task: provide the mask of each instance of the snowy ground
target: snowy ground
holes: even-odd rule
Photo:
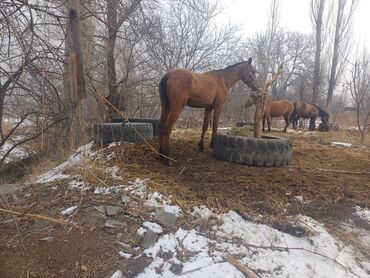
[[[194,207],[191,213],[194,218],[205,225],[198,224],[194,229],[188,230],[181,227],[172,233],[164,233],[163,227],[154,221],[154,216],[143,223],[136,233],[143,236],[146,231],[150,230],[159,236],[158,240],[150,247],[144,250],[143,253],[154,260],[138,277],[142,278],[155,277],[245,277],[241,271],[229,262],[228,258],[232,257],[261,277],[369,277],[370,269],[370,260],[353,247],[330,234],[324,225],[309,217],[302,215],[291,219],[292,225],[302,228],[307,233],[294,235],[279,231],[267,225],[246,220],[234,211],[223,214],[215,214],[208,207]],[[150,207],[163,210],[181,217],[184,212],[177,206],[172,204],[171,196],[164,196],[158,192],[148,192],[145,180],[138,179],[126,183],[117,173],[117,166],[105,170],[114,178],[123,184],[109,188],[103,187],[94,187],[94,194],[128,193],[144,200],[143,205]],[[91,151],[92,143],[80,148],[65,162],[37,178],[37,182],[44,183],[63,178],[72,178],[70,185],[73,189],[85,190],[88,186],[81,178],[65,175],[64,171],[80,163],[89,157],[100,155]],[[356,208],[356,215],[366,221],[370,221],[370,211],[366,209]],[[370,241],[370,231],[362,230],[359,239],[367,245]],[[76,206],[63,209],[62,214],[72,213],[77,207]],[[127,258],[134,255],[120,251],[121,257]],[[121,271],[117,270],[112,277],[123,277]]]
[[[29,156],[28,152],[27,152],[21,147],[15,147],[10,154],[5,158],[4,163],[7,164],[10,162],[14,162],[21,159],[25,158]],[[13,143],[9,142],[5,142],[5,143],[0,149],[0,159],[2,158],[13,145]]]

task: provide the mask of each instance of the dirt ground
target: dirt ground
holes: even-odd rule
[[[294,141],[293,162],[289,167],[270,168],[249,167],[215,159],[209,147],[209,133],[204,153],[197,153],[197,144],[200,134],[200,130],[185,130],[177,129],[171,138],[172,148],[172,157],[178,161],[170,167],[164,166],[154,152],[144,143],[125,144],[125,157],[116,158],[108,162],[94,161],[94,174],[85,173],[83,176],[92,184],[105,185],[118,182],[109,180],[99,169],[103,167],[117,165],[124,182],[138,178],[147,179],[147,185],[151,191],[157,191],[172,198],[185,212],[184,218],[174,227],[193,225],[191,218],[186,215],[194,205],[206,205],[218,212],[234,210],[246,218],[270,224],[276,228],[288,232],[291,227],[286,220],[297,214],[307,215],[323,223],[339,237],[345,237],[351,243],[365,252],[369,252],[369,246],[356,245],[355,237],[339,228],[339,224],[351,220],[359,227],[370,231],[370,225],[354,215],[355,205],[363,208],[370,207],[370,149],[330,146],[331,141],[351,142],[356,136],[350,132],[308,133],[287,133],[273,132],[274,135],[290,137]],[[121,205],[125,212],[120,219],[127,224],[127,228],[121,234],[104,228],[104,218],[93,206],[120,204],[120,194],[112,194],[108,196],[94,195],[91,191],[82,194],[78,191],[68,189],[68,181],[59,181],[51,184],[41,185],[24,185],[19,191],[4,193],[0,203],[0,208],[48,216],[60,219],[60,208],[79,202],[79,212],[74,217],[75,222],[80,228],[73,227],[48,221],[17,219],[18,227],[9,213],[0,212],[0,277],[102,277],[109,277],[115,269],[121,268],[127,277],[133,277],[150,262],[144,256],[135,261],[118,257],[115,239],[122,237],[132,246],[139,246],[139,239],[135,232],[144,219],[148,219],[150,211],[146,208],[132,209]],[[120,151],[119,146],[105,150],[106,154]],[[53,241],[39,241],[48,236],[54,236]],[[153,140],[149,142],[157,148],[157,141]]]

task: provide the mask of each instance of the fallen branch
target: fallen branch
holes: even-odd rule
[[[58,219],[47,216],[35,214],[27,213],[23,213],[10,210],[6,209],[0,208],[0,212],[3,212],[24,217],[33,219],[44,220],[60,224],[65,225],[71,225],[79,229],[82,229],[82,227],[78,225],[71,223],[68,221],[62,219]]]
[[[226,258],[226,261],[235,267],[249,278],[259,278],[259,276],[254,273],[251,269],[242,262],[234,257],[230,255],[229,254]]]
[[[370,172],[366,172],[352,171],[337,170],[325,169],[321,168],[317,168],[316,170],[326,172],[340,173],[347,174],[365,175],[370,175]]]

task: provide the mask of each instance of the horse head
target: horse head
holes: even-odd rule
[[[324,124],[328,124],[329,122],[329,113],[325,113],[327,112],[323,113],[321,116],[321,119]]]
[[[243,70],[242,76],[241,78],[243,82],[249,86],[252,90],[252,91],[256,91],[259,90],[259,86],[258,82],[256,78],[256,72],[253,66],[252,65],[252,57],[250,57],[247,61],[243,63],[245,66],[245,70]]]

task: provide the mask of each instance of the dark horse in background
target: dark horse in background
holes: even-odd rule
[[[204,138],[208,123],[212,110],[214,110],[212,131],[211,148],[213,148],[215,136],[217,131],[219,118],[223,108],[229,90],[237,81],[241,80],[246,84],[254,91],[259,89],[254,67],[252,65],[252,57],[248,60],[232,65],[220,70],[215,70],[203,73],[195,73],[187,70],[177,69],[169,71],[161,80],[159,86],[159,91],[161,103],[161,111],[159,141],[159,152],[168,158],[170,154],[170,149],[169,138],[176,120],[185,106],[200,108],[205,108],[205,112],[201,138],[199,144],[199,150],[201,153],[204,149]],[[169,164],[169,159],[165,158],[166,163]]]
[[[302,118],[306,119],[310,119],[309,131],[314,131],[316,127],[315,122],[317,117],[321,117],[321,119],[324,124],[328,124],[329,118],[329,114],[318,106],[314,104],[312,104],[302,101],[295,101],[294,104],[294,109],[292,115],[292,121],[293,127],[295,130],[299,119]]]

